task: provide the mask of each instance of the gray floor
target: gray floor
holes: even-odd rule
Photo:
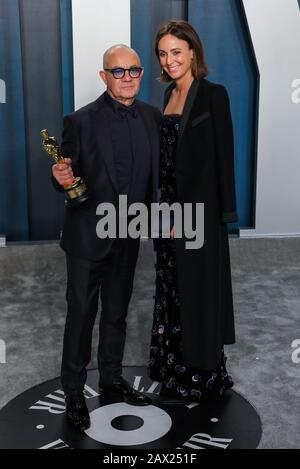
[[[300,238],[290,239],[231,239],[231,255],[238,344],[227,349],[229,369],[236,384],[236,388],[254,404],[263,419],[264,433],[260,448],[300,448],[300,365],[293,364],[291,343],[296,339],[300,339],[300,323],[299,319],[300,301]],[[65,275],[64,256],[56,244],[42,245],[12,246],[0,249],[0,338],[7,343],[7,364],[0,364],[0,408],[17,395],[32,386],[59,375],[65,310],[64,296],[65,286]],[[128,335],[124,365],[143,365],[147,364],[154,290],[154,256],[151,242],[143,242],[139,260],[134,292],[128,320]],[[95,329],[93,358],[96,358],[97,333]],[[94,360],[90,367],[97,367]]]

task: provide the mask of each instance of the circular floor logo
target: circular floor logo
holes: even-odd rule
[[[64,395],[58,379],[44,383],[27,391],[9,403],[0,413],[0,449],[151,449],[174,449],[195,451],[205,449],[254,449],[258,447],[261,437],[262,431],[260,418],[251,404],[238,393],[230,390],[223,399],[200,404],[194,403],[189,404],[176,401],[164,400],[159,397],[159,384],[150,380],[147,375],[147,369],[140,367],[129,367],[124,369],[124,377],[138,390],[151,396],[153,405],[145,407],[132,406],[122,402],[102,403],[98,391],[98,370],[89,371],[85,395],[91,418],[91,427],[82,434],[70,427],[66,421]]]

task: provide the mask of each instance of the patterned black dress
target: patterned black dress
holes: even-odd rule
[[[156,288],[154,314],[150,352],[150,375],[151,379],[162,383],[161,396],[172,399],[184,398],[185,400],[198,401],[215,396],[221,396],[234,385],[226,370],[226,359],[223,352],[221,361],[216,369],[209,371],[204,371],[186,367],[182,360],[182,345],[180,315],[180,299],[178,290],[175,245],[172,239],[160,239],[156,241],[157,251],[156,276]],[[172,205],[176,200],[175,155],[181,116],[175,115],[168,115],[163,118],[161,128],[162,139],[161,144],[161,201]]]

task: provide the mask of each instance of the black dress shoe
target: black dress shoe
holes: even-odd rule
[[[120,377],[118,380],[114,381],[112,385],[106,386],[99,386],[100,394],[101,397],[101,394],[107,394],[112,392],[117,393],[122,397],[125,402],[131,405],[138,406],[146,406],[152,404],[152,400],[148,397],[135,390],[124,378]]]
[[[119,391],[112,388],[102,387],[100,387],[99,390],[100,391],[99,398],[100,407],[118,403],[125,402],[125,400],[122,393],[119,392]]]
[[[88,429],[90,426],[90,418],[87,406],[85,400],[83,393],[78,395],[67,395],[65,399],[66,401],[66,414],[68,422],[74,427],[82,431]]]

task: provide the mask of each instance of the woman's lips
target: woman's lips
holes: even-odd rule
[[[177,71],[178,71],[179,67],[180,66],[175,66],[173,67],[168,67],[168,71],[169,73],[173,73]]]

